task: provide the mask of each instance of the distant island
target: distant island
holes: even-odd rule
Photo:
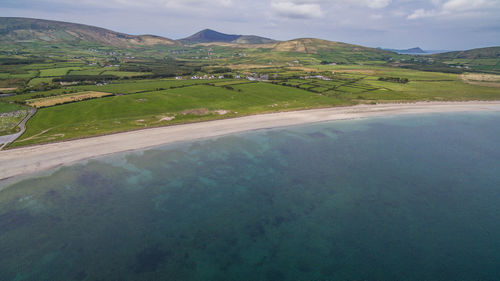
[[[450,52],[449,50],[424,50],[419,47],[417,47],[406,49],[399,49],[381,48],[379,46],[379,49],[387,50],[390,51],[395,52],[399,54],[419,55],[432,54],[436,54]]]

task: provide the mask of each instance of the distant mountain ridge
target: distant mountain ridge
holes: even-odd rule
[[[461,51],[457,51],[442,53],[434,55],[439,58],[446,59],[473,59],[490,58],[500,59],[500,47],[487,47],[485,48],[478,48],[469,50]]]
[[[35,41],[54,42],[79,42],[83,41],[119,47],[124,47],[158,45],[181,45],[177,41],[159,36],[149,35],[132,35],[121,33],[98,27],[81,24],[39,19],[6,17],[0,17],[0,41],[7,40],[17,42]]]
[[[221,33],[210,29],[205,29],[190,36],[179,40],[181,43],[186,44],[209,43],[216,42],[221,42],[241,44],[266,44],[278,42],[275,40],[271,39],[253,35],[238,35]]]
[[[429,55],[442,53],[451,52],[448,50],[424,50],[419,47],[417,47],[406,49],[399,49],[381,48],[379,47],[378,49],[390,51],[400,54],[415,55]]]
[[[365,47],[357,45],[340,42],[326,40],[313,38],[300,38],[296,39],[287,41],[279,42],[274,45],[272,49],[275,51],[286,52],[293,52],[313,54],[325,53],[340,52],[369,52],[375,55],[385,55],[389,56],[394,53],[390,51],[373,48]]]
[[[377,48],[379,49],[386,50],[394,52],[401,54],[425,54],[428,52],[426,51],[425,51],[419,47],[413,47],[415,48],[403,49],[399,49],[381,48]]]
[[[211,43],[244,48],[248,45],[261,45],[257,47],[279,52],[294,52],[312,54],[321,54],[327,60],[331,62],[338,62],[349,53],[363,54],[366,58],[383,57],[390,57],[396,52],[410,54],[423,54],[436,56],[436,58],[465,58],[469,59],[484,58],[500,59],[500,47],[481,48],[464,51],[449,52],[445,51],[425,51],[418,47],[404,50],[373,48],[344,43],[313,38],[302,38],[285,41],[280,41],[253,35],[237,35],[221,33],[210,29],[206,29],[184,39],[176,40],[154,35],[131,35],[89,25],[40,19],[12,17],[0,17],[0,43],[32,42],[63,43],[78,44],[82,42],[87,42],[112,46],[120,48],[154,46],[154,45],[177,46],[201,43]]]

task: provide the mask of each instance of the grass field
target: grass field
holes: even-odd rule
[[[335,71],[330,81],[315,79],[288,79],[276,81],[272,84],[264,82],[250,82],[246,80],[179,80],[165,79],[143,80],[119,80],[103,86],[89,85],[74,86],[8,97],[3,99],[30,103],[35,106],[50,106],[67,101],[67,98],[83,91],[93,91],[111,93],[116,96],[106,98],[82,101],[40,109],[28,123],[26,132],[12,147],[71,139],[149,127],[200,121],[277,111],[379,102],[466,100],[491,100],[500,99],[499,88],[468,84],[463,81],[460,75],[406,70],[401,71],[384,67],[369,67],[376,75],[355,73]],[[409,82],[405,84],[378,80],[381,77],[393,77],[408,78]],[[42,101],[49,104],[34,104]],[[225,114],[217,114],[222,109]]]
[[[182,87],[200,84],[206,84],[210,83],[209,80],[183,80],[161,79],[157,79],[155,80],[126,80],[114,81],[109,84],[104,86],[88,85],[74,86],[44,91],[40,91],[2,98],[1,100],[8,102],[22,102],[31,99],[78,92],[87,91],[109,92],[115,94],[130,94],[144,92],[156,91],[178,87]]]
[[[118,71],[105,71],[100,75],[113,75],[119,77],[132,77],[148,75],[150,73],[140,72],[136,72]]]
[[[108,69],[102,68],[92,68],[92,69],[74,70],[70,70],[72,71],[68,72],[68,75],[99,75],[107,70]]]
[[[4,113],[14,111],[25,109],[26,108],[22,106],[17,104],[2,102],[0,102],[0,113]]]
[[[62,68],[58,68],[44,69],[40,70],[40,77],[55,77],[67,75],[69,71],[77,70],[79,70],[82,68],[80,67],[64,67]]]
[[[108,97],[104,99],[96,99],[39,109],[37,113],[28,123],[26,133],[13,146],[18,146],[56,141],[150,127],[231,117],[282,110],[289,110],[351,104],[346,101],[341,101],[297,89],[290,89],[266,83],[253,83],[242,85],[235,85],[233,90],[203,85],[145,93]],[[224,116],[215,112],[219,110],[228,111]]]
[[[91,91],[87,92],[81,92],[77,93],[60,95],[35,99],[26,100],[27,105],[38,108],[50,107],[51,106],[60,105],[73,102],[77,102],[81,101],[113,95],[114,94],[103,92],[96,92]]]
[[[43,83],[47,83],[47,84],[52,82],[53,78],[34,78],[29,81],[29,85],[38,85]]]

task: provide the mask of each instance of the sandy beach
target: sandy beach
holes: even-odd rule
[[[313,123],[340,120],[396,115],[456,112],[491,111],[500,111],[500,101],[486,102],[473,101],[469,102],[422,102],[407,104],[393,104],[363,105],[298,111],[266,114],[189,124],[140,130],[96,137],[15,149],[0,152],[0,181],[15,177],[42,171],[59,166],[114,153],[136,150],[178,142],[207,138],[248,131]]]

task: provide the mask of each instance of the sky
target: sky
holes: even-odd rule
[[[208,0],[12,0],[0,0],[0,16],[37,18],[80,23],[102,27],[121,32],[132,34],[153,34],[175,39],[180,39],[206,28],[232,34],[257,35],[282,40],[311,37],[357,44],[373,47],[398,48],[402,49],[418,46],[428,50],[459,50],[493,46],[500,46],[500,0]]]

